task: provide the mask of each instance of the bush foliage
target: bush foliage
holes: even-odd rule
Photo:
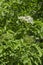
[[[43,0],[39,1],[41,0],[0,0],[0,65],[43,65]],[[28,23],[24,21],[25,22],[20,21],[18,18],[18,16],[26,16],[24,15],[29,15],[33,17],[34,20],[34,24]]]

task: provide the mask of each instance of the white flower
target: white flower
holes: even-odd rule
[[[21,16],[17,18],[23,21],[26,21],[28,23],[32,23],[33,25],[33,18],[30,16]]]

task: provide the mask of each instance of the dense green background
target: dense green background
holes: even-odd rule
[[[0,65],[43,65],[43,0],[0,0]],[[26,15],[32,16],[34,20],[34,24],[29,23],[20,21],[19,19],[18,21],[18,16],[28,16]]]

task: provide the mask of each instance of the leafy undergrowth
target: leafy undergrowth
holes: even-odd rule
[[[21,4],[21,8],[22,8],[22,4],[23,3],[19,4],[19,2],[17,3],[16,1],[12,1],[12,0],[9,2],[5,2],[8,0],[4,1],[6,0],[2,0],[0,3],[1,3],[0,6],[0,65],[43,65],[43,22],[41,21],[34,21],[34,24],[28,23],[24,21],[25,22],[23,22],[19,20],[18,19],[18,14],[21,15],[21,12],[20,13],[18,8],[20,7],[20,6]],[[23,12],[22,12],[23,15],[25,13]],[[21,9],[19,10],[23,11]]]

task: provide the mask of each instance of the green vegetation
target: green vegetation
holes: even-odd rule
[[[0,65],[43,65],[43,0],[0,0]],[[18,16],[32,16],[34,20],[34,23],[33,24],[25,22],[26,21],[23,22],[18,19]]]

